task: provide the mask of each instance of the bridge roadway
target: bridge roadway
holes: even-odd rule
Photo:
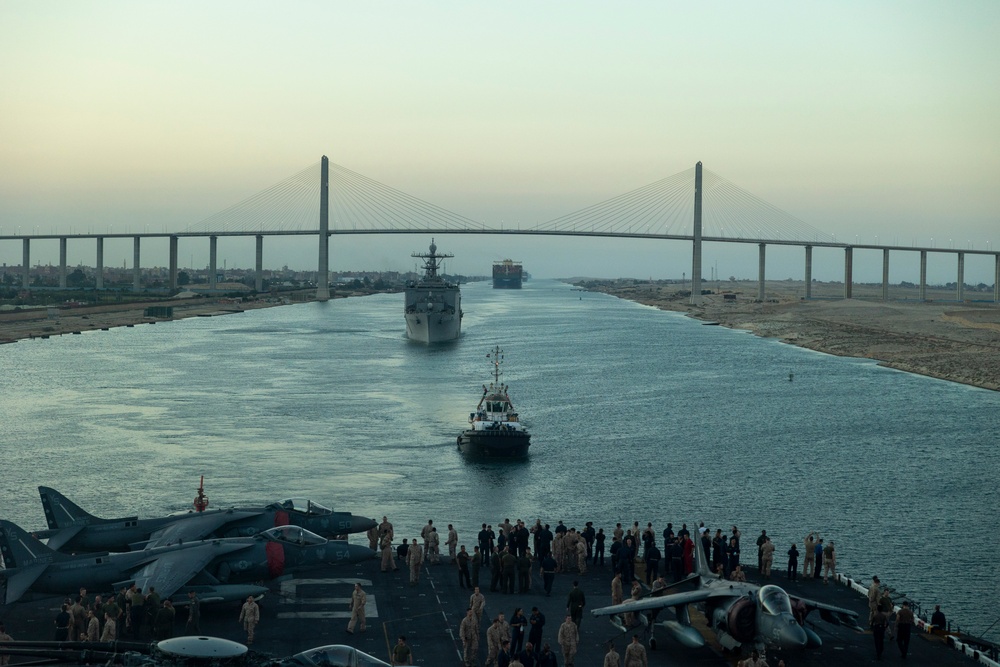
[[[261,619],[253,649],[280,657],[327,644],[349,644],[385,661],[398,636],[405,635],[414,653],[414,665],[462,665],[458,628],[468,606],[469,590],[459,587],[456,571],[443,557],[440,565],[425,565],[418,587],[410,587],[404,565],[396,572],[380,573],[378,561],[319,569],[270,585],[271,592],[261,601]],[[485,665],[487,619],[503,611],[508,621],[517,605],[524,608],[526,617],[535,605],[547,616],[542,641],[550,643],[563,664],[555,636],[566,616],[566,593],[577,578],[588,602],[581,626],[581,641],[575,663],[576,667],[600,667],[611,639],[622,656],[629,637],[623,636],[605,620],[593,617],[588,610],[610,604],[611,567],[593,567],[585,574],[557,574],[552,596],[545,597],[535,570],[532,593],[507,595],[489,591],[488,570],[481,572],[486,604],[481,635],[479,665]],[[826,624],[815,611],[808,622],[824,641],[822,649],[792,653],[768,652],[767,661],[773,667],[783,658],[788,667],[811,667],[875,663],[872,634]],[[58,600],[0,607],[0,617],[17,640],[51,640]],[[723,653],[709,632],[707,646],[701,649],[686,649],[661,631],[657,633],[658,649],[648,652],[650,666],[689,665],[711,667],[736,664],[737,656]],[[811,580],[788,583],[782,573],[770,581],[798,594],[858,611],[862,626],[867,619],[867,599],[848,587]],[[945,646],[942,639],[916,631],[910,644],[911,654],[906,663],[914,666],[973,667],[977,662]],[[201,633],[243,642],[246,637],[238,620],[240,604],[203,606]],[[367,632],[347,634],[348,603],[354,582],[359,580],[367,593]],[[902,663],[894,643],[887,641],[883,663]],[[177,634],[183,633],[185,610],[177,612]],[[698,613],[691,614],[696,625],[704,618]]]

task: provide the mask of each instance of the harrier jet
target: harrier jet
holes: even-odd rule
[[[759,585],[729,581],[710,572],[700,539],[695,539],[697,571],[681,581],[653,592],[647,597],[593,610],[594,616],[611,616],[613,625],[623,633],[627,630],[622,620],[626,613],[652,612],[647,622],[651,648],[655,648],[654,626],[659,625],[670,635],[686,647],[699,648],[705,645],[705,638],[691,624],[688,605],[702,603],[706,619],[723,647],[733,649],[745,645],[762,650],[766,648],[791,649],[822,646],[822,641],[816,633],[804,625],[804,619],[813,610],[819,610],[822,619],[833,624],[857,628],[855,612],[809,599],[790,597],[786,591],[775,585]],[[656,614],[663,608],[672,608],[674,618],[659,623],[655,621]]]
[[[297,526],[274,527],[255,536],[185,542],[125,553],[70,555],[52,550],[11,522],[0,520],[0,553],[8,567],[0,572],[0,604],[10,604],[30,595],[43,596],[61,595],[82,587],[93,591],[110,592],[133,583],[144,591],[154,586],[163,599],[195,589],[203,601],[237,600],[266,592],[265,588],[246,584],[277,578],[298,568],[322,564],[355,563],[375,557],[375,552],[367,547],[349,544],[345,541],[330,541]]]
[[[349,533],[364,532],[377,525],[374,520],[343,512],[334,512],[324,506],[306,499],[292,498],[263,507],[222,509],[199,512],[191,511],[158,518],[142,519],[135,517],[104,519],[91,515],[54,489],[40,485],[39,491],[49,529],[32,533],[36,537],[48,540],[47,544],[52,549],[69,552],[125,551],[211,538],[251,536],[273,527],[287,525],[298,526],[325,537],[332,538]]]

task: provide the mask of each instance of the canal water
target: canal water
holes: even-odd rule
[[[202,474],[213,507],[258,503],[305,495],[331,507],[394,520],[399,536],[415,536],[429,517],[440,527],[454,522],[463,542],[470,542],[480,523],[519,518],[613,527],[615,522],[652,521],[658,532],[669,522],[740,528],[750,546],[763,528],[777,543],[776,569],[783,569],[787,547],[813,530],[836,543],[840,569],[862,578],[873,574],[926,605],[937,603],[966,630],[983,632],[999,615],[992,523],[1000,506],[995,453],[1000,394],[881,368],[869,361],[827,356],[551,281],[530,281],[521,291],[493,290],[488,283],[465,284],[463,335],[455,344],[430,347],[405,340],[401,294],[344,299],[0,345],[0,501],[5,517],[32,529],[45,525],[36,486],[52,485],[100,516],[151,515],[188,508]],[[456,440],[491,374],[486,355],[496,344],[505,349],[504,379],[532,437],[530,459],[515,463],[469,463],[457,451]],[[753,547],[744,550],[744,561],[753,562]]]

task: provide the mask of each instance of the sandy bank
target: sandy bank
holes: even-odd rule
[[[886,301],[865,298],[818,300],[801,300],[801,290],[788,282],[768,285],[766,302],[755,302],[755,295],[736,292],[733,300],[726,300],[722,294],[706,295],[701,306],[690,306],[676,284],[660,283],[626,285],[616,281],[586,284],[587,288],[663,309],[685,312],[698,319],[717,322],[726,327],[748,330],[759,336],[777,338],[791,344],[831,354],[872,359],[887,367],[994,390],[1000,390],[1000,309],[995,304],[934,301]]]

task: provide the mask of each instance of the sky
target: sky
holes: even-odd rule
[[[859,1],[575,2],[95,1],[0,0],[0,263],[21,264],[21,241],[1,238],[26,232],[179,231],[284,180],[327,155],[331,161],[428,202],[487,224],[529,227],[689,169],[698,161],[743,189],[823,231],[858,242],[1000,250],[1000,4],[994,0],[943,2],[912,0]],[[485,275],[494,259],[512,257],[537,277],[674,278],[691,271],[690,243],[517,236],[452,236],[436,239],[441,250],[455,254],[448,271]],[[330,267],[335,270],[411,269],[410,253],[427,247],[425,235],[333,237]],[[703,262],[723,276],[757,278],[757,247],[709,244]],[[266,241],[264,266],[312,269],[317,265],[315,239]],[[803,277],[803,249],[768,249],[767,278]],[[218,264],[253,267],[253,242],[222,240]],[[843,278],[842,251],[816,253],[813,276],[823,281]],[[917,253],[897,253],[892,258],[891,281],[917,280]],[[881,280],[881,254],[858,252],[854,280]],[[966,281],[993,283],[993,257],[969,257]],[[955,256],[931,254],[930,280],[955,280]],[[181,264],[206,265],[209,243],[181,240]],[[69,263],[95,265],[94,241],[69,242]],[[105,264],[132,264],[130,241],[106,243]],[[143,265],[166,265],[166,241],[144,244]],[[58,262],[58,243],[35,241],[32,262]]]

